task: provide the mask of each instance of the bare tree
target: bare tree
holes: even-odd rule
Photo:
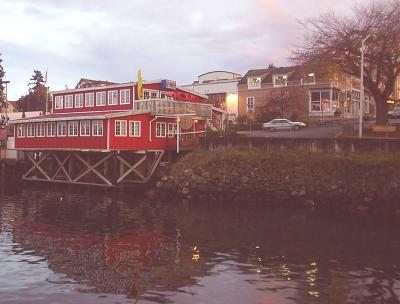
[[[400,0],[383,0],[372,2],[354,7],[352,17],[338,16],[334,13],[325,14],[315,19],[308,20],[304,24],[307,30],[304,45],[293,52],[292,58],[295,62],[306,65],[331,64],[336,65],[341,68],[343,72],[360,77],[361,59],[361,41],[371,34],[367,42],[367,49],[365,50],[364,81],[365,86],[375,99],[376,107],[376,118],[377,124],[384,124],[388,121],[387,109],[387,102],[394,90],[396,81],[400,71]]]

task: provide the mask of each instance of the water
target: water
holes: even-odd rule
[[[121,195],[110,195],[103,191],[85,190],[66,191],[61,188],[46,191],[31,187],[21,192],[3,193],[0,198],[0,303],[14,304],[19,303],[263,303],[400,303],[400,248],[399,227],[369,219],[357,219],[311,212],[264,210],[261,206],[245,202],[233,205],[227,201],[219,204],[164,200],[152,200],[136,193]]]

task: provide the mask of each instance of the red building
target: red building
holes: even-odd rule
[[[52,113],[13,121],[15,138],[15,149],[26,151],[26,157],[31,160],[33,165],[24,176],[24,179],[112,186],[129,182],[146,182],[150,178],[165,152],[188,150],[194,149],[205,130],[207,120],[212,118],[212,106],[205,103],[207,96],[176,87],[174,82],[167,80],[161,80],[139,84],[133,82],[127,83],[113,83],[81,79],[76,88],[51,92]]]

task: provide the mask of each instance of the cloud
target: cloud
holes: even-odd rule
[[[337,0],[334,4],[327,0],[314,1],[302,0],[297,1],[281,0],[222,0],[218,1],[172,0],[113,0],[111,6],[108,0],[87,1],[69,0],[37,0],[33,1],[19,0],[2,0],[2,8],[0,12],[3,28],[7,28],[0,37],[0,51],[3,55],[3,64],[7,73],[6,77],[11,81],[10,90],[11,98],[16,98],[26,92],[26,85],[34,69],[49,70],[49,78],[52,89],[61,89],[66,84],[72,86],[82,77],[120,81],[134,80],[137,70],[141,68],[146,79],[170,78],[182,83],[191,83],[199,74],[212,70],[229,70],[244,73],[249,69],[263,67],[270,63],[286,65],[290,47],[301,38],[301,28],[297,20],[312,16],[333,8],[346,9],[350,6],[349,1]]]

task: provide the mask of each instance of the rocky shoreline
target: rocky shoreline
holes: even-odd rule
[[[400,157],[393,155],[332,154],[282,151],[268,152],[262,149],[220,149],[212,151],[198,151],[187,155],[162,173],[157,184],[158,192],[163,195],[179,196],[192,200],[228,201],[241,203],[250,202],[260,202],[270,206],[279,206],[288,205],[292,207],[311,208],[331,207],[335,210],[365,212],[383,212],[400,216]]]

